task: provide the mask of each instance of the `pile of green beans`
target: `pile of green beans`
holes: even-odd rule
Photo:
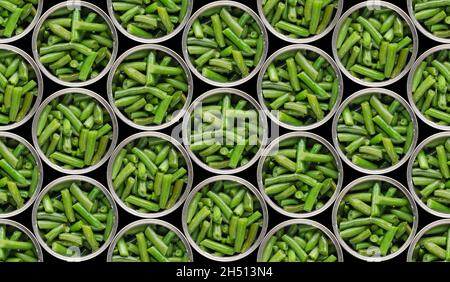
[[[200,72],[203,77],[217,82],[224,83],[234,82],[246,77],[259,65],[264,53],[265,43],[261,28],[253,17],[242,9],[235,7],[222,6],[211,8],[206,11],[193,21],[187,36],[187,51],[189,55],[189,59],[196,69]]]
[[[153,224],[144,224],[133,228],[125,232],[122,237],[118,240],[113,252],[111,262],[189,262],[190,260],[185,244],[175,232],[161,225]]]
[[[39,60],[46,68],[48,71],[60,80],[66,82],[80,82],[87,81],[96,77],[107,66],[111,59],[114,46],[114,39],[111,31],[105,19],[89,8],[83,7],[68,8],[64,7],[52,13],[43,23],[39,30],[37,41]]]
[[[288,0],[284,1],[276,0],[262,0],[262,11],[267,20],[276,31],[289,37],[294,39],[301,38],[305,38],[323,33],[330,24],[334,16],[339,0]]]
[[[254,244],[260,233],[263,222],[263,217],[261,204],[251,190],[239,183],[234,181],[216,181],[196,192],[192,200],[188,205],[186,221],[188,232],[195,243],[204,251],[218,257],[228,256],[232,256],[244,253]]]
[[[334,69],[326,59],[316,52],[304,49],[300,49],[293,51],[288,51],[279,55],[268,66],[263,78],[262,85],[262,94],[266,106],[272,111],[276,111],[276,115],[280,122],[295,126],[304,126],[316,123],[323,119],[335,107],[339,94],[339,80]]]
[[[140,0],[112,0],[112,8],[116,19],[125,30],[129,33],[140,38],[149,39],[156,39],[172,33],[185,18],[188,10],[189,0],[148,0],[144,1]]]
[[[261,259],[262,262],[334,262],[338,261],[336,248],[330,238],[321,230],[313,226],[300,224],[293,224],[279,230],[269,239],[264,247]]]
[[[397,252],[408,239],[413,230],[411,226],[416,219],[412,211],[410,202],[403,192],[388,182],[369,180],[356,185],[350,189],[338,206],[337,219],[339,235],[354,251],[366,257],[385,256]]]
[[[446,38],[450,37],[450,1],[442,0],[413,0],[412,4],[414,16],[418,22],[422,24],[425,29],[432,34],[437,37]]]
[[[31,239],[22,231],[16,227],[8,224],[0,224],[0,262],[36,262],[39,260],[37,252],[36,247]]]
[[[413,187],[418,197],[431,209],[441,213],[450,214],[450,168],[447,161],[450,151],[450,138],[439,138],[441,139],[434,140],[424,146],[418,153],[413,162],[411,174]]]
[[[48,159],[55,164],[66,169],[80,169],[95,165],[100,161],[108,150],[112,137],[113,131],[111,117],[108,112],[99,101],[85,94],[77,93],[68,93],[54,99],[44,107],[39,117],[36,130],[37,144]]]
[[[449,99],[450,87],[448,87],[450,80],[450,54],[449,50],[443,50],[431,54],[424,59],[417,67],[415,73],[413,74],[411,87],[412,95],[412,101],[423,115],[427,119],[439,125],[446,126],[450,125],[450,108],[447,101]]]
[[[17,35],[23,33],[25,29],[29,26],[34,19],[37,13],[37,8],[39,0],[18,0],[14,1],[6,0],[0,0],[0,38],[10,38]]]
[[[389,95],[378,93],[372,93],[355,98],[343,108],[342,112],[338,119],[337,128],[337,139],[339,143],[339,148],[352,163],[359,167],[370,170],[376,170],[388,168],[395,165],[401,161],[403,157],[410,151],[414,138],[414,124],[411,116],[407,110],[400,101]]]
[[[165,52],[157,50],[142,50],[130,54],[118,67],[114,75],[112,83],[112,88],[115,106],[129,119],[135,124],[144,126],[151,125],[159,125],[172,120],[173,114],[181,110],[186,103],[189,87],[187,76],[180,64],[175,59]]]
[[[441,224],[426,231],[418,241],[413,250],[412,261],[417,262],[450,262],[450,244],[448,243],[450,240],[450,224]]]
[[[34,99],[38,94],[38,84],[36,74],[31,65],[21,56],[13,51],[5,50],[0,50],[0,124],[5,125],[18,122],[23,120],[33,106]]]
[[[246,100],[237,95],[223,94],[216,94],[203,99],[200,106],[196,107],[191,115],[191,122],[190,137],[188,134],[189,149],[204,163],[209,167],[213,169],[234,169],[246,165],[255,155],[258,151],[261,145],[261,131],[263,130],[259,122],[259,112]]]
[[[264,191],[277,205],[287,212],[292,213],[308,213],[320,209],[330,200],[336,189],[338,179],[340,175],[335,158],[329,150],[321,143],[313,138],[301,137],[283,139],[264,161],[262,176]]]
[[[112,166],[111,177],[114,189],[116,194],[128,207],[141,213],[150,213],[159,212],[171,208],[177,203],[184,191],[189,176],[188,174],[186,161],[180,151],[171,143],[164,139],[156,137],[143,137],[129,143],[122,148],[114,160]]]
[[[69,180],[58,184],[52,188],[42,197],[41,202],[37,203],[38,207],[36,216],[39,235],[54,252],[67,257],[83,257],[95,252],[101,248],[111,235],[114,224],[117,219],[112,206],[108,199],[101,189],[85,181]]]
[[[0,214],[10,213],[11,212],[21,208],[31,199],[36,192],[38,187],[39,181],[42,177],[42,173],[39,168],[33,155],[25,145],[12,138],[0,137],[0,165],[2,177],[0,179]]]
[[[337,49],[337,54],[343,66],[350,72],[352,76],[367,82],[379,82],[389,80],[398,76],[403,70],[408,63],[412,50],[413,39],[411,37],[411,30],[403,18],[394,11],[387,8],[375,9],[363,8],[363,9],[353,12],[343,23],[338,33],[336,45]]]

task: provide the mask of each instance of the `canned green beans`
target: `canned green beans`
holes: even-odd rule
[[[192,184],[193,178],[192,164],[184,148],[175,140],[168,136],[161,133],[138,133],[124,140],[116,149],[108,164],[108,185],[117,202],[125,209],[135,215],[143,217],[156,217],[168,214],[180,206],[186,197]]]
[[[247,94],[239,90],[228,88],[210,90],[197,98],[189,108],[183,121],[183,141],[190,155],[194,161],[205,169],[220,174],[229,174],[244,170],[253,164],[258,158],[267,139],[267,122],[261,114],[262,110],[255,100]]]
[[[438,216],[446,217],[450,217],[450,198],[447,194],[450,190],[450,174],[447,159],[447,155],[450,151],[450,135],[447,133],[438,133],[424,140],[415,150],[408,164],[407,175],[409,188],[418,203],[426,210]]]
[[[409,17],[398,7],[387,2],[377,1],[357,4],[348,10],[341,18],[334,31],[332,40],[334,57],[345,74],[351,79],[360,84],[371,87],[388,85],[398,80],[405,75],[416,58],[418,46],[417,33]]]
[[[304,42],[308,42],[319,39],[325,35],[333,28],[339,17],[343,7],[343,1],[335,0],[308,0],[304,1],[290,0],[285,1],[275,0],[258,0],[258,10],[261,17],[267,28],[277,36],[287,41],[295,43]]]
[[[32,0],[16,1],[0,0],[0,12],[1,16],[0,20],[2,28],[0,31],[0,42],[4,43],[16,40],[24,36],[33,28],[41,13],[43,5],[43,1]]]
[[[2,176],[0,179],[0,217],[6,217],[15,215],[21,212],[31,205],[39,192],[43,179],[43,171],[41,162],[32,146],[24,139],[11,133],[4,132],[0,134],[0,167],[2,171]]]
[[[174,52],[168,48],[161,46],[148,44],[133,48],[123,54],[114,64],[108,78],[108,97],[118,116],[128,124],[141,130],[160,129],[169,126],[181,118],[190,103],[193,90],[192,76],[183,60]]]
[[[258,262],[332,262],[343,261],[342,251],[334,235],[324,226],[316,222],[308,220],[289,220],[278,225],[271,230],[266,236],[258,251]]]
[[[60,259],[68,261],[83,261],[94,257],[106,249],[114,236],[117,228],[118,217],[116,205],[106,189],[95,180],[81,176],[74,177],[67,176],[58,179],[49,184],[39,195],[34,205],[32,217],[34,231],[43,247],[54,256]]]
[[[83,1],[68,1],[54,6],[45,13],[39,21],[33,35],[33,53],[36,60],[45,74],[54,81],[65,86],[85,86],[98,80],[107,73],[115,58],[118,45],[116,32],[113,25],[107,15],[100,9],[94,5]]]
[[[410,103],[417,114],[423,121],[431,126],[444,130],[450,129],[450,114],[447,105],[447,97],[450,90],[447,90],[450,79],[450,55],[449,53],[450,45],[442,45],[432,48],[421,55],[414,65],[408,77],[408,82],[407,86],[408,98]]]
[[[379,88],[373,88],[358,91],[345,100],[338,110],[333,121],[333,140],[338,152],[345,162],[354,168],[362,172],[379,174],[394,170],[407,161],[417,141],[418,131],[416,118],[406,101],[398,95],[388,90]]]
[[[265,59],[268,49],[267,33],[261,21],[253,11],[243,4],[231,1],[218,1],[202,7],[191,18],[187,24],[183,36],[183,51],[184,57],[192,71],[201,79],[212,85],[229,87],[238,85],[248,80],[257,73]]]
[[[259,101],[270,118],[282,126],[292,130],[308,130],[319,126],[331,118],[340,102],[343,91],[343,83],[341,74],[336,64],[326,53],[319,49],[308,45],[292,45],[279,50],[270,57],[263,66],[258,78],[257,88]]]
[[[57,92],[48,97],[41,105],[33,121],[33,142],[44,161],[55,169],[69,174],[84,173],[95,169],[105,162],[111,153],[117,141],[117,121],[111,109],[105,100],[93,92],[84,89],[74,88],[69,88]]]
[[[183,230],[192,246],[203,255],[211,259],[221,261],[232,261],[244,257],[253,251],[260,243],[267,229],[267,208],[259,192],[251,184],[244,180],[233,176],[217,176],[205,180],[192,190],[184,206],[182,216]]]
[[[297,132],[284,135],[273,141],[264,151],[258,165],[257,180],[261,193],[272,207],[283,214],[293,217],[306,217],[315,215],[323,211],[330,206],[338,194],[343,181],[343,173],[342,164],[337,154],[328,142],[315,134],[303,132]]]
[[[34,235],[24,226],[14,221],[4,219],[0,219],[0,262],[34,262],[43,261],[43,256],[42,251]]]
[[[334,232],[343,247],[354,256],[360,259],[368,261],[379,261],[391,259],[406,249],[414,236],[417,228],[417,208],[414,201],[405,188],[395,180],[382,176],[366,176],[352,182],[342,191],[334,205],[332,218]]]
[[[119,30],[132,39],[140,42],[147,43],[153,42],[154,43],[166,40],[177,34],[183,27],[189,17],[192,10],[192,1],[186,0],[139,1],[121,0],[108,0],[108,8],[110,15]]]
[[[411,17],[415,22],[418,29],[422,31],[425,35],[434,40],[441,42],[448,42],[450,35],[449,25],[450,23],[450,2],[446,1],[426,0],[408,0],[408,10]]]
[[[116,237],[110,247],[108,253],[108,261],[117,262],[189,262],[193,261],[192,251],[187,241],[180,231],[172,225],[166,222],[158,220],[139,220],[128,225],[116,235]]]
[[[449,220],[438,220],[427,225],[417,234],[410,246],[408,252],[408,262],[446,262],[450,261],[450,244],[448,243],[450,239],[450,224]]]

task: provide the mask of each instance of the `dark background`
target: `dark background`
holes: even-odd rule
[[[119,39],[119,48],[118,57],[127,50],[141,44],[128,38],[118,31]],[[279,49],[290,44],[279,39],[268,31],[269,35],[269,56]],[[43,162],[44,168],[44,187],[52,181],[65,175],[49,167]],[[118,231],[128,224],[140,219],[128,213],[118,206],[119,212],[119,224]],[[44,75],[44,95],[43,100],[51,94],[66,87],[54,83]],[[332,32],[321,39],[310,44],[320,48],[332,56],[331,45]],[[269,206],[269,230],[289,218],[278,213]],[[216,88],[203,82],[194,75],[194,99],[206,91]],[[320,222],[332,231],[331,220],[331,214],[332,206],[324,212],[309,219]],[[366,87],[358,85],[344,76],[344,95],[343,100],[353,93]],[[407,100],[406,87],[407,75],[396,83],[386,87],[402,96]],[[98,169],[85,175],[97,180],[107,187],[106,176],[106,163]],[[102,96],[107,100],[106,89],[106,76],[97,82],[86,87]],[[173,38],[160,44],[171,48],[181,56],[181,41],[182,31]],[[418,31],[420,42],[418,56],[430,48],[440,44],[429,39]],[[160,219],[171,223],[182,231],[181,218],[181,206],[175,212]],[[325,138],[332,144],[331,135],[331,118],[327,123],[311,131]],[[343,161],[344,169],[344,186],[363,175],[349,167]],[[119,119],[119,143],[127,137],[139,131],[127,125]],[[194,180],[193,187],[205,179],[214,175],[194,164]],[[27,123],[11,131],[27,139],[31,144],[31,118]],[[386,175],[402,182],[407,188],[406,179],[406,162],[401,167]],[[10,44],[21,48],[31,55],[31,32],[21,39]],[[438,132],[418,119],[420,128],[418,144],[427,137]],[[249,81],[237,87],[257,99],[256,90],[256,76]],[[21,223],[31,230],[31,207],[24,212],[17,216],[10,218]],[[419,230],[429,223],[439,219],[429,214],[419,207]],[[253,166],[237,175],[251,182],[257,187],[256,180],[256,170],[257,162]],[[196,266],[202,266],[213,263],[193,250]],[[256,262],[256,250],[247,257],[237,262],[239,264],[252,264]],[[107,13],[106,0],[88,0],[101,8]],[[363,1],[355,0],[345,0],[343,13],[352,6]],[[249,6],[257,13],[256,0],[244,0],[239,2]],[[406,0],[391,0],[390,2],[399,6],[407,13]],[[45,0],[43,13],[51,6],[64,1],[52,0]],[[195,0],[193,13],[202,6],[213,1]],[[106,251],[89,262],[100,263],[106,261]],[[406,261],[406,250],[392,261],[399,262]],[[44,261],[49,262],[59,261],[44,251]],[[358,261],[344,250],[344,261]],[[162,131],[168,135],[176,124]],[[289,132],[288,130],[280,129],[280,135]]]

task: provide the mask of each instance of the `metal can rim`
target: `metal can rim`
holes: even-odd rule
[[[207,258],[215,261],[224,262],[229,262],[236,261],[245,257],[251,254],[259,246],[263,239],[267,231],[268,225],[268,219],[269,215],[267,206],[263,198],[258,189],[254,187],[251,183],[246,180],[236,176],[228,175],[218,175],[206,179],[199,183],[196,187],[192,189],[187,198],[183,206],[182,215],[181,219],[183,231],[188,241],[193,248],[199,253],[203,256]],[[189,205],[196,193],[206,186],[217,181],[233,181],[238,183],[244,186],[252,192],[258,199],[261,205],[262,212],[263,218],[263,225],[259,234],[250,248],[243,253],[237,255],[225,257],[221,257],[215,256],[205,251],[198,247],[197,243],[193,240],[189,232],[186,220]]]
[[[0,44],[11,43],[20,39],[27,35],[31,30],[33,30],[41,15],[43,10],[43,1],[38,1],[36,12],[36,14],[33,19],[30,23],[24,30],[23,32],[17,35],[13,36],[9,38],[1,38],[0,40]]]
[[[339,193],[340,189],[342,188],[344,177],[344,171],[342,162],[334,147],[325,139],[318,135],[308,132],[297,131],[288,133],[281,136],[272,141],[264,150],[258,163],[257,170],[257,184],[261,194],[269,205],[275,210],[281,214],[289,217],[301,219],[315,216],[323,212],[332,206]],[[295,213],[287,212],[273,201],[265,192],[262,177],[262,172],[264,168],[264,163],[266,159],[270,154],[270,153],[281,141],[297,137],[304,137],[315,140],[325,146],[333,156],[339,173],[340,174],[336,185],[336,189],[333,194],[324,205],[325,206],[311,212],[303,213]]]

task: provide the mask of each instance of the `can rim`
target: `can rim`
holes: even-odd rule
[[[352,168],[360,172],[367,174],[384,174],[392,171],[398,168],[406,162],[407,162],[411,155],[417,143],[418,137],[418,130],[419,132],[418,123],[416,117],[410,106],[403,97],[396,93],[390,90],[382,88],[367,88],[356,92],[352,94],[344,100],[337,110],[333,119],[332,126],[332,138],[334,146],[337,152],[343,161]],[[386,168],[373,170],[363,168],[355,164],[347,157],[340,147],[340,143],[337,137],[337,128],[340,117],[345,107],[357,98],[367,95],[371,95],[372,94],[377,94],[386,95],[390,96],[401,103],[403,107],[407,110],[411,118],[411,122],[412,122],[414,126],[413,135],[413,141],[408,150],[404,155],[399,161],[399,162]]]
[[[160,43],[168,40],[172,38],[178,34],[184,27],[191,15],[193,8],[193,1],[188,1],[187,11],[183,20],[179,24],[172,32],[161,37],[155,38],[145,38],[139,37],[130,33],[124,28],[122,26],[119,22],[115,16],[115,13],[112,6],[112,0],[107,0],[107,5],[108,13],[112,21],[117,29],[124,35],[130,39],[140,43],[145,43],[145,44],[149,43],[151,44],[156,43]]]
[[[118,39],[118,35],[113,23],[107,14],[97,6],[89,2],[78,0],[67,0],[67,1],[59,3],[49,8],[39,19],[33,31],[32,38],[32,50],[33,56],[39,68],[49,79],[58,84],[67,87],[84,87],[92,84],[98,81],[108,73],[116,58],[118,51],[119,40]],[[84,81],[76,82],[64,81],[58,78],[47,70],[47,68],[41,63],[37,43],[38,38],[41,27],[47,18],[55,11],[65,7],[69,8],[78,7],[83,7],[91,10],[101,16],[109,27],[111,34],[112,34],[113,44],[110,61],[97,76],[91,79]]]
[[[430,223],[421,229],[416,235],[412,241],[408,249],[407,256],[407,262],[414,262],[413,257],[413,255],[414,249],[418,242],[423,236],[427,232],[431,229],[442,225],[450,225],[450,219],[439,219],[441,220],[434,221]]]
[[[256,75],[259,71],[265,60],[267,56],[269,43],[268,36],[265,26],[257,14],[251,9],[247,6],[239,2],[224,0],[220,0],[207,4],[203,6],[194,13],[186,24],[182,36],[182,50],[183,56],[187,65],[193,74],[202,81],[210,85],[217,87],[234,87],[242,84],[248,81]],[[189,31],[194,21],[204,12],[212,8],[219,7],[221,6],[230,6],[238,8],[244,11],[250,15],[255,21],[258,25],[261,31],[261,35],[263,36],[263,44],[264,42],[263,52],[259,62],[251,72],[247,76],[231,82],[220,82],[204,77],[195,67],[192,63],[190,59],[189,55],[187,51],[187,39]]]
[[[206,98],[220,94],[229,94],[238,96],[250,102],[258,113],[259,122],[263,130],[262,134],[258,134],[259,140],[261,140],[261,144],[258,150],[252,158],[245,165],[232,169],[219,169],[211,168],[196,155],[190,148],[189,137],[191,133],[190,130],[182,130],[182,136],[183,144],[192,160],[198,165],[207,171],[217,174],[235,174],[245,170],[257,162],[263,151],[268,139],[268,123],[261,107],[252,96],[240,90],[232,88],[217,88],[208,91],[202,94],[194,100],[185,113],[182,124],[182,128],[189,129],[191,128],[190,117],[192,113],[201,103]]]
[[[36,12],[36,13],[33,19],[30,23],[24,30],[23,32],[17,35],[15,35],[9,38],[1,38],[0,40],[0,44],[9,43],[11,43],[20,39],[27,35],[31,30],[33,30],[41,15],[43,10],[43,1],[38,1]]]
[[[175,226],[168,222],[157,219],[141,219],[130,223],[124,227],[118,232],[116,234],[113,240],[108,248],[107,257],[107,262],[111,262],[114,250],[118,242],[127,231],[136,227],[143,225],[159,225],[164,227],[174,232],[180,239],[183,243],[186,249],[190,262],[194,261],[192,249],[186,238],[182,232]]]
[[[316,134],[308,132],[297,131],[288,133],[281,136],[272,141],[264,150],[258,163],[257,170],[257,183],[260,193],[271,207],[278,212],[283,215],[294,218],[308,218],[320,214],[329,208],[333,203],[337,197],[341,188],[342,188],[344,177],[344,169],[340,158],[335,149],[327,140]],[[325,146],[329,152],[333,155],[339,174],[338,180],[336,184],[336,188],[333,194],[324,205],[324,206],[319,209],[310,212],[302,213],[294,213],[286,211],[278,205],[265,193],[262,174],[264,167],[264,163],[266,159],[271,153],[273,149],[277,148],[280,142],[289,139],[299,137],[305,137],[313,140]]]
[[[38,261],[38,262],[42,262],[44,261],[42,249],[38,241],[34,235],[30,230],[20,223],[9,219],[0,218],[0,224],[3,224],[12,226],[18,229],[26,234],[32,242],[36,250]]]
[[[343,96],[344,86],[343,77],[341,73],[340,69],[335,62],[332,57],[322,50],[314,46],[305,44],[298,44],[294,45],[290,45],[282,48],[273,53],[265,62],[261,68],[257,80],[257,92],[258,100],[262,108],[267,116],[274,122],[278,125],[290,130],[305,130],[305,131],[314,129],[324,124],[332,118],[338,108]],[[262,92],[262,83],[267,69],[270,64],[279,56],[285,53],[289,52],[295,50],[305,50],[317,53],[322,57],[326,59],[335,72],[337,78],[339,83],[339,90],[337,98],[335,103],[333,107],[323,119],[314,123],[309,125],[297,126],[286,123],[281,121],[270,111],[265,102]]]
[[[281,39],[287,42],[295,44],[302,43],[308,43],[313,42],[322,38],[328,34],[334,27],[338,21],[342,12],[344,4],[343,5],[344,0],[338,0],[337,9],[333,18],[325,30],[319,34],[312,36],[301,38],[291,38],[277,31],[271,24],[267,19],[264,14],[262,6],[262,0],[258,0],[257,5],[258,13],[262,21],[266,27],[272,34]]]
[[[111,107],[103,97],[96,93],[90,90],[82,88],[65,88],[48,96],[42,103],[37,110],[32,122],[32,138],[34,146],[38,154],[43,161],[52,168],[60,172],[67,174],[84,174],[92,171],[98,168],[107,161],[115,147],[118,139],[118,133],[119,129],[117,120]],[[67,94],[71,94],[73,93],[86,95],[96,100],[107,110],[110,116],[112,125],[112,139],[108,149],[100,160],[94,165],[79,169],[66,169],[50,161],[39,145],[36,131],[41,114],[45,107],[54,99]]]
[[[224,262],[229,262],[236,261],[245,257],[252,253],[259,246],[265,235],[267,231],[268,225],[268,219],[269,215],[267,207],[265,202],[263,198],[259,192],[251,183],[244,179],[235,176],[229,175],[218,175],[206,179],[199,183],[196,187],[192,189],[187,198],[183,206],[182,215],[181,219],[183,231],[188,241],[193,248],[199,253],[203,256],[207,258],[215,261]],[[258,236],[255,240],[251,247],[244,252],[237,255],[232,256],[222,257],[215,256],[201,249],[197,244],[192,238],[188,230],[186,219],[189,205],[196,193],[206,186],[212,183],[219,181],[233,181],[238,183],[244,186],[252,192],[258,199],[261,205],[262,214],[263,220],[263,225]]]
[[[407,249],[413,239],[418,227],[419,215],[417,207],[415,202],[413,198],[410,194],[408,190],[399,182],[389,177],[382,175],[368,175],[354,180],[345,187],[340,193],[334,204],[332,212],[332,223],[333,231],[337,239],[342,247],[349,253],[354,257],[369,262],[377,262],[386,261],[395,257],[402,253],[406,249]],[[414,220],[411,232],[407,239],[397,251],[393,253],[386,256],[370,257],[361,255],[352,248],[344,241],[340,235],[337,217],[339,206],[344,197],[354,186],[369,181],[381,181],[386,182],[392,185],[399,190],[405,195],[409,202],[414,216]]]
[[[160,45],[152,44],[143,44],[132,48],[124,52],[114,63],[109,72],[107,80],[107,94],[109,103],[117,116],[128,125],[137,129],[146,131],[147,130],[160,130],[168,127],[174,124],[183,116],[191,102],[194,88],[193,78],[191,73],[184,60],[179,55],[169,48]],[[113,96],[112,85],[115,73],[120,64],[130,55],[141,50],[156,50],[167,54],[176,60],[183,69],[185,73],[188,86],[186,101],[182,109],[173,113],[175,114],[170,121],[157,125],[146,126],[137,124],[123,114],[121,110],[115,105],[115,100]]]
[[[35,190],[33,194],[25,204],[20,208],[7,213],[0,213],[0,218],[8,218],[19,214],[23,212],[31,206],[34,202],[38,196],[43,184],[44,175],[44,171],[42,163],[40,158],[33,146],[29,142],[23,138],[15,134],[8,132],[0,132],[0,137],[3,137],[13,139],[24,145],[34,157],[36,164],[40,173],[37,185]]]
[[[262,262],[262,258],[264,250],[268,242],[271,238],[274,235],[280,230],[289,226],[294,225],[302,225],[311,226],[316,228],[323,232],[332,242],[336,250],[338,262],[344,262],[343,252],[341,247],[335,235],[326,227],[320,223],[312,220],[306,219],[291,219],[280,223],[271,229],[266,235],[262,241],[258,249],[257,258],[257,262]]]
[[[368,87],[382,87],[390,85],[398,81],[406,75],[409,71],[417,56],[419,44],[418,35],[415,26],[409,16],[401,9],[397,6],[389,2],[377,0],[369,0],[356,4],[347,10],[340,18],[333,32],[332,39],[332,50],[334,59],[342,72],[352,81],[360,85]],[[396,77],[378,82],[367,82],[352,75],[345,67],[342,63],[338,55],[336,44],[339,32],[346,18],[348,18],[354,11],[364,8],[376,8],[379,7],[384,7],[392,10],[398,14],[408,25],[411,32],[412,38],[413,51],[408,61],[408,62],[400,73]]]
[[[417,204],[421,207],[427,212],[433,215],[437,216],[441,218],[450,218],[450,213],[445,213],[434,210],[428,207],[420,198],[415,191],[414,186],[412,180],[412,171],[414,162],[417,156],[422,149],[431,142],[432,142],[438,139],[445,138],[450,138],[450,132],[440,132],[430,136],[421,142],[415,149],[412,154],[410,158],[406,169],[407,179],[407,184],[410,192]]]
[[[107,184],[112,196],[119,206],[129,213],[136,216],[149,219],[162,217],[171,213],[180,207],[184,202],[187,197],[192,186],[193,185],[194,171],[192,163],[186,150],[177,140],[163,133],[150,131],[145,132],[140,132],[132,135],[123,140],[114,150],[108,162],[107,169]],[[154,137],[159,138],[171,143],[172,145],[176,147],[183,156],[185,160],[187,168],[188,181],[183,193],[174,205],[170,208],[159,212],[149,213],[143,213],[131,208],[124,203],[117,194],[112,181],[112,167],[117,156],[122,148],[131,142],[144,137]]]
[[[67,175],[54,180],[48,184],[40,193],[33,206],[32,213],[32,223],[33,231],[36,236],[37,240],[42,247],[44,249],[50,254],[54,257],[68,262],[79,262],[88,260],[93,258],[97,256],[107,249],[109,245],[113,239],[116,232],[118,226],[118,222],[119,218],[118,209],[112,197],[107,189],[99,182],[92,178],[81,175]],[[66,182],[71,182],[74,181],[79,181],[86,182],[100,189],[108,200],[114,213],[115,219],[111,231],[110,235],[100,247],[97,251],[90,253],[89,255],[77,257],[70,257],[59,254],[52,250],[42,238],[39,233],[40,231],[37,224],[37,216],[39,205],[43,198],[49,191],[53,189],[59,184]]]
[[[412,82],[417,69],[424,60],[431,55],[440,51],[445,50],[450,50],[450,44],[442,44],[444,45],[439,45],[431,48],[426,51],[421,55],[419,57],[414,63],[411,69],[407,78],[407,95],[409,103],[414,112],[423,122],[432,127],[441,130],[450,130],[450,126],[440,125],[433,121],[425,117],[423,113],[419,110],[413,98],[412,89]],[[449,41],[450,43],[450,38]]]

